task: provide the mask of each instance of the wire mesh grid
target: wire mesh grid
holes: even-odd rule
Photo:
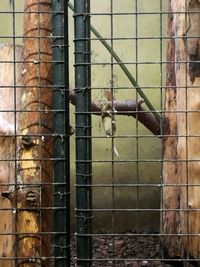
[[[0,210],[0,266],[97,266],[199,266],[199,124],[199,26],[200,4],[198,0],[133,0],[91,0],[74,1],[56,0],[19,0],[11,1],[1,0],[0,5],[0,39],[2,44],[0,48],[0,134],[0,147],[1,151],[0,166],[1,187]],[[71,153],[71,190],[69,180],[70,166],[68,161]],[[71,103],[70,110],[71,127],[69,123],[69,102]],[[68,28],[70,49],[68,55]],[[70,148],[69,137],[72,133]],[[73,125],[76,131],[73,136]],[[68,64],[70,69],[68,76]]]
[[[72,252],[76,266],[199,266],[199,239],[198,216],[199,208],[198,199],[199,185],[198,126],[199,50],[199,29],[198,31],[200,5],[198,1],[150,1],[146,0],[124,1],[113,0],[107,1],[86,1],[74,1],[75,7],[74,15],[75,25],[75,90],[77,98],[75,114],[76,118],[76,208],[77,226],[76,231],[77,250]]]
[[[22,1],[1,1],[0,6],[1,11],[0,18],[0,37],[1,41],[0,54],[1,82],[0,96],[1,102],[0,113],[1,135],[0,139],[1,147],[0,169],[1,174],[0,225],[0,266],[66,266],[69,262],[70,247],[69,206],[69,136],[68,127],[69,123],[68,100],[68,60],[67,1],[34,0]]]

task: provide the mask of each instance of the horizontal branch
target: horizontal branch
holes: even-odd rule
[[[113,109],[113,112],[115,112],[115,115],[125,115],[134,117],[155,135],[159,135],[160,133],[160,125],[158,121],[154,115],[150,111],[146,111],[141,105],[144,101],[143,100],[139,100],[138,102],[134,100],[123,100],[125,101],[117,100],[110,101],[106,100],[96,100],[98,101],[93,101],[91,104],[91,112],[96,115],[102,115],[102,107],[106,104],[110,105]],[[69,94],[70,103],[74,105],[76,105],[75,89],[70,89]]]

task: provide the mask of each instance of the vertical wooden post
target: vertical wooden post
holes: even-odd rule
[[[168,126],[165,130],[165,134],[174,136],[167,136],[164,140],[164,149],[163,180],[164,184],[163,195],[163,206],[164,210],[162,218],[163,227],[162,232],[167,235],[163,239],[165,253],[167,257],[174,258],[200,258],[200,239],[199,235],[200,231],[200,225],[199,221],[200,215],[200,197],[200,190],[199,186],[200,182],[200,115],[199,111],[200,103],[200,65],[199,61],[200,57],[199,43],[200,39],[200,2],[197,0],[170,0],[169,5],[172,13],[169,16],[168,30],[169,34],[168,55],[168,60],[174,63],[168,64],[167,72],[168,88],[166,92],[166,119]],[[176,116],[175,114],[169,112],[176,112]]]
[[[52,191],[52,164],[51,160],[52,154],[52,118],[52,91],[51,87],[52,81],[52,71],[51,60],[52,56],[51,37],[51,0],[27,0],[25,2],[24,25],[24,45],[23,56],[24,60],[22,74],[22,82],[23,86],[21,98],[21,111],[19,121],[19,132],[21,136],[18,137],[18,168],[16,194],[16,205],[17,209],[16,220],[17,242],[16,240],[17,249],[18,265],[23,267],[34,266],[49,266],[50,262],[46,257],[50,257],[50,246],[51,214],[49,207],[51,207]]]

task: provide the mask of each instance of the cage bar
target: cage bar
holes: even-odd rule
[[[77,185],[81,185],[84,187],[77,187],[76,191],[77,193],[77,206],[76,210],[77,224],[77,265],[85,267],[87,266],[91,266],[92,250],[90,233],[91,233],[91,210],[90,212],[92,198],[91,195],[91,187],[87,186],[91,184],[92,169],[91,158],[91,116],[90,112],[91,100],[91,93],[90,89],[91,85],[90,68],[90,18],[89,14],[90,10],[90,0],[76,1],[74,2],[75,6],[75,12],[74,16],[75,20],[75,80],[76,102],[76,177]]]
[[[200,226],[199,222],[200,214],[200,163],[200,130],[199,94],[200,80],[200,29],[196,26],[200,20],[200,2],[196,0],[111,0],[107,1],[71,0],[14,0],[9,7],[9,0],[2,0],[0,4],[0,42],[0,127],[0,267],[34,266],[101,267],[168,267],[179,266],[183,267],[200,266]],[[69,102],[75,106],[76,148],[76,170],[69,160],[73,161],[74,143],[69,148]],[[73,47],[68,53],[68,41],[73,42],[72,16],[68,16],[67,6],[71,9],[75,19],[75,83],[72,76],[74,70],[72,65]],[[72,33],[68,39],[68,26]],[[71,111],[71,124],[75,120]],[[72,179],[70,193],[70,174]]]
[[[53,42],[52,46],[53,50],[53,72],[54,120],[54,156],[55,160],[54,167],[54,206],[55,210],[54,215],[54,265],[56,267],[70,266],[70,168],[69,159],[70,155],[69,150],[69,94],[68,87],[69,89],[68,66],[68,12],[67,1],[63,0],[52,0],[52,30]]]

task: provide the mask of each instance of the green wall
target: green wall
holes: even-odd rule
[[[24,0],[15,0],[15,9],[16,13],[13,15],[11,11],[12,11],[12,7],[10,7],[9,2],[9,0],[1,0],[0,3],[0,43],[11,43],[15,42],[17,44],[21,44],[22,42],[22,33],[23,13]],[[13,36],[16,36],[15,41],[13,41]]]
[[[116,162],[112,164],[112,140],[105,137],[100,116],[93,116],[92,120],[93,168],[93,200],[94,208],[102,209],[106,208],[127,209],[158,209],[160,205],[160,191],[159,186],[148,186],[151,184],[160,183],[161,169],[161,143],[159,138],[155,137],[143,126],[132,117],[124,116],[116,116],[117,130],[114,142],[119,154],[121,161],[114,157]],[[138,0],[137,9],[139,13],[136,18],[135,14],[123,15],[118,13],[136,13],[136,1],[128,0],[114,0],[112,8],[115,14],[112,18],[109,14],[111,10],[111,1],[105,0],[91,0],[91,12],[96,15],[91,15],[91,22],[104,38],[111,38],[111,19],[113,23],[112,33],[114,38],[120,38],[120,40],[113,40],[114,49],[122,60],[127,63],[126,65],[138,82],[156,109],[162,108],[162,94],[161,85],[165,85],[165,65],[160,66],[159,61],[165,59],[166,40],[160,41],[159,37],[163,31],[166,36],[166,15],[162,15],[162,26],[160,22],[161,16],[155,13],[160,11],[160,0]],[[136,91],[118,65],[114,64],[111,71],[111,56],[98,40],[92,40],[92,88],[92,99],[104,100],[104,89],[113,86],[115,98],[123,100],[136,98]],[[140,212],[123,211],[112,213],[106,212],[94,213],[94,220],[95,230],[111,230],[112,225],[119,231],[135,230],[138,224],[140,231],[159,231],[159,213],[150,211]],[[13,24],[13,15],[0,13],[0,43],[13,43],[12,35],[15,31],[17,44],[22,42],[22,14],[15,14],[16,23]],[[74,86],[74,71],[73,66],[74,62],[73,45],[73,21],[72,12],[69,10],[70,50],[70,84]],[[75,209],[75,168],[74,164],[75,158],[74,152],[75,142],[74,136],[71,136],[71,175],[72,209]],[[0,11],[10,11],[8,0],[0,1]],[[17,11],[23,11],[23,0],[15,0]],[[71,106],[71,125],[74,126],[74,107]],[[112,184],[125,185],[113,188],[106,186],[100,186],[100,184]],[[138,183],[147,185],[143,187],[134,187]],[[163,11],[167,8],[163,0]],[[74,219],[72,219],[72,229],[74,229]],[[136,32],[138,39],[136,43]],[[144,14],[150,12],[153,14]],[[100,162],[105,160],[109,162]],[[95,39],[94,35],[90,36]],[[140,63],[136,65],[136,61]]]
[[[109,208],[122,209],[159,209],[160,205],[160,190],[159,186],[148,186],[161,182],[161,143],[160,139],[154,136],[143,126],[134,119],[130,117],[122,116],[116,116],[117,130],[114,142],[119,153],[121,161],[112,163],[112,140],[105,137],[101,122],[101,118],[94,115],[92,119],[93,145],[93,184],[98,186],[93,188],[93,200],[94,208],[101,209]],[[104,38],[110,38],[111,34],[111,18],[113,21],[113,27],[112,31],[113,37],[119,39],[113,41],[113,46],[119,57],[124,61],[135,78],[137,74],[137,81],[154,106],[158,109],[162,108],[163,91],[160,86],[165,84],[165,65],[160,66],[159,62],[166,59],[166,39],[160,41],[159,36],[163,33],[166,37],[166,15],[160,16],[160,1],[156,0],[138,0],[137,10],[140,14],[136,17],[134,14],[126,15],[119,15],[119,13],[132,13],[136,12],[135,1],[127,0],[123,1],[119,0],[113,0],[113,12],[117,14],[112,17],[109,14],[111,10],[111,1],[103,0],[99,1],[91,0],[91,12],[96,15],[91,15],[91,22]],[[101,100],[105,99],[103,88],[109,88],[113,85],[115,98],[123,100],[136,98],[136,91],[118,65],[113,65],[113,73],[111,73],[111,57],[99,40],[92,40],[92,87],[97,89],[92,89],[92,98]],[[136,212],[124,211],[115,213],[107,212],[94,213],[95,230],[110,229],[114,224],[114,228],[120,231],[136,230],[138,224],[139,231],[159,231],[159,212],[151,211]],[[100,184],[112,184],[131,185],[129,186],[119,186],[114,189],[112,187],[100,186]],[[73,38],[73,24],[70,11],[70,19],[71,41]],[[138,183],[148,185],[142,187],[134,187],[133,185]],[[166,12],[166,2],[162,1],[163,5],[162,10]],[[75,181],[72,181],[72,194],[74,197],[74,185]],[[74,141],[72,136],[72,142],[71,147],[74,152]],[[75,171],[72,162],[72,178]],[[71,84],[74,84],[73,76],[70,77]],[[70,45],[71,52],[73,50],[73,41]],[[91,35],[92,39],[96,39],[95,35]],[[74,109],[72,107],[71,114],[73,116]],[[71,67],[73,64],[73,58],[71,58]],[[136,37],[136,32],[138,39],[136,43],[135,37]],[[136,66],[136,61],[141,63]],[[72,153],[72,159],[76,156]],[[99,162],[106,160],[111,162]],[[134,162],[137,158],[139,162]],[[153,14],[144,14],[148,12]]]

